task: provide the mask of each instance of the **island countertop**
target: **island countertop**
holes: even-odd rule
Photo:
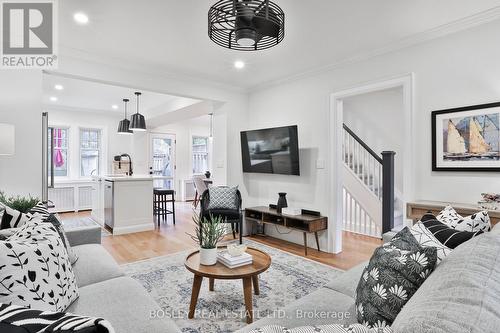
[[[130,176],[122,175],[108,175],[106,176],[93,176],[92,179],[95,180],[103,180],[115,182],[139,181],[152,181],[158,179],[165,179],[169,177],[158,176],[144,175],[134,175]]]

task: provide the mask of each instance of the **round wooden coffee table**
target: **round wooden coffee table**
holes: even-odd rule
[[[191,300],[188,318],[191,319],[193,318],[203,278],[209,278],[209,290],[214,291],[214,280],[229,280],[242,279],[243,283],[244,298],[246,311],[246,323],[252,323],[253,319],[252,290],[252,283],[255,294],[259,296],[259,284],[258,275],[267,270],[271,264],[271,257],[264,252],[254,248],[248,248],[246,252],[253,256],[253,263],[248,265],[232,269],[225,266],[219,262],[212,266],[205,266],[200,264],[200,258],[199,251],[192,252],[186,259],[185,267],[194,274],[194,278],[192,290]],[[218,249],[223,249],[223,246]]]

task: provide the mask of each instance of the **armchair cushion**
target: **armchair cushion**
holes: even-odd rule
[[[239,210],[219,209],[214,209],[206,211],[203,217],[208,218],[211,216],[209,215],[216,216],[221,216],[227,219],[228,220],[237,220],[240,218],[240,214]]]
[[[237,196],[238,186],[234,187],[211,187],[208,189],[209,193],[209,199],[208,210],[223,209],[234,210],[238,210],[238,194]]]

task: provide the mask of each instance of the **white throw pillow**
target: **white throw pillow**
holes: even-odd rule
[[[437,247],[437,261],[436,265],[438,265],[452,250],[443,244],[426,228],[423,223],[419,221],[419,222],[412,226],[410,230],[412,234],[421,246],[426,247]]]
[[[67,252],[57,231],[51,224],[42,222],[40,217],[28,221],[11,236],[6,240],[0,242],[0,303],[11,303],[23,306],[29,306],[35,309],[60,312],[65,310],[79,296],[77,284]]]
[[[456,211],[452,206],[446,206],[436,217],[439,221],[457,230],[462,231],[474,232],[481,231],[486,232],[491,230],[490,218],[487,211],[481,211],[472,215],[465,217],[463,217],[459,214]]]

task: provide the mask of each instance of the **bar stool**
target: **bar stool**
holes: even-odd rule
[[[165,223],[167,219],[167,215],[172,214],[173,218],[173,223],[175,226],[175,191],[170,189],[156,188],[155,187],[154,191],[153,210],[154,214],[157,218],[158,228],[160,227],[160,218],[161,216]],[[168,210],[167,206],[168,202],[172,204],[172,208]]]

